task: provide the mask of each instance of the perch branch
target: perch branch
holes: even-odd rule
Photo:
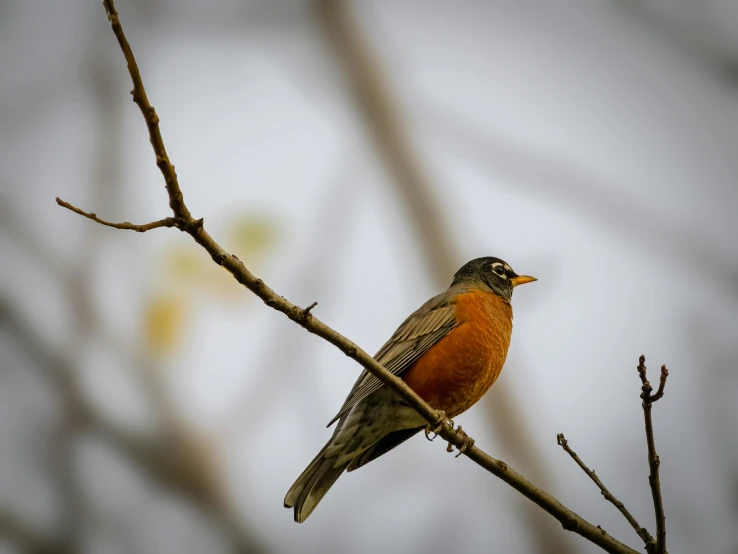
[[[557,434],[557,442],[572,458],[580,467],[595,483],[599,488],[604,498],[613,504],[623,515],[646,545],[654,544],[654,540],[646,528],[641,526],[627,509],[622,502],[615,497],[605,486],[596,474],[595,471],[590,469],[573,450],[569,447],[568,442],[563,434]]]
[[[642,384],[642,391],[641,396],[644,415],[648,452],[649,474],[649,482],[652,494],[657,528],[655,554],[664,554],[666,551],[665,547],[666,533],[665,527],[666,521],[660,484],[659,471],[660,459],[656,451],[652,419],[652,404],[663,397],[666,381],[669,373],[665,365],[661,367],[660,382],[656,394],[651,394],[653,389],[647,378],[645,362],[645,356],[642,355],[639,360],[639,364],[637,368]]]
[[[351,3],[346,0],[315,0],[314,5],[320,29],[335,58],[363,130],[387,171],[388,179],[405,213],[404,219],[413,233],[430,274],[437,285],[445,287],[453,274],[463,261],[459,259],[460,248],[455,244],[441,201],[435,193],[432,180],[414,143],[412,130],[406,124],[405,111],[393,93],[390,75],[384,69],[381,57],[361,28],[359,20],[353,15]],[[499,439],[500,447],[535,480],[545,487],[552,481],[538,444],[524,418],[519,417],[519,394],[509,382],[499,381],[480,405],[486,411]],[[534,552],[542,553],[571,551],[571,547],[566,537],[535,507],[526,503],[521,507],[535,542]]]
[[[467,435],[454,428],[400,379],[389,372],[370,355],[307,311],[279,295],[260,279],[253,275],[237,257],[226,252],[205,230],[202,220],[195,220],[185,205],[176,176],[166,154],[158,127],[158,121],[143,92],[143,86],[136,62],[125,36],[112,0],[105,0],[104,4],[111,24],[128,63],[129,72],[134,84],[134,99],[140,108],[150,132],[152,146],[156,154],[157,162],[164,176],[172,210],[181,221],[177,227],[188,234],[209,253],[213,260],[231,273],[237,281],[254,293],[269,307],[279,311],[308,331],[331,343],[345,354],[358,362],[369,372],[378,378],[412,407],[429,423],[440,426],[440,435],[448,442],[460,449],[468,440]],[[603,529],[594,525],[566,507],[550,494],[536,486],[503,462],[492,457],[474,445],[464,451],[465,455],[482,467],[507,483],[555,517],[565,529],[575,532],[608,552],[634,554],[636,551],[607,534]]]

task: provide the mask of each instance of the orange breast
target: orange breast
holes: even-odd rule
[[[456,317],[460,325],[434,346],[403,374],[402,378],[412,389],[435,409],[444,411],[448,417],[453,417],[467,410],[481,398],[498,377],[505,362],[512,331],[512,309],[510,304],[497,295],[480,291],[473,291],[457,296]]]

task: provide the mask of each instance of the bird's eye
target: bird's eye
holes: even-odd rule
[[[505,271],[503,267],[502,266],[498,266],[494,268],[494,271],[496,274],[501,276],[505,274]]]

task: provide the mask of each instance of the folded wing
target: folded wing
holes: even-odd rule
[[[426,352],[457,326],[453,297],[448,291],[431,299],[406,319],[377,353],[374,358],[393,374],[399,376],[410,367]],[[327,426],[331,425],[349,411],[355,404],[383,386],[382,382],[365,369],[358,379],[340,410]]]

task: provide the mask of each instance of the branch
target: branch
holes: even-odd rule
[[[84,518],[91,515],[89,507],[83,506],[81,493],[72,487],[79,487],[79,478],[74,471],[71,433],[89,433],[100,439],[151,483],[177,495],[201,510],[203,516],[222,529],[224,536],[236,552],[262,552],[265,547],[249,522],[244,520],[229,500],[229,493],[222,485],[212,443],[185,423],[171,404],[157,372],[149,366],[149,361],[101,322],[90,296],[88,264],[93,263],[102,235],[91,226],[92,232],[83,234],[84,247],[78,250],[78,262],[71,271],[51,252],[35,241],[32,233],[17,234],[26,227],[19,219],[0,216],[0,230],[8,223],[13,224],[12,237],[30,244],[30,252],[60,280],[70,304],[75,331],[62,350],[53,347],[31,326],[23,323],[20,314],[10,313],[11,319],[4,318],[4,297],[0,297],[0,322],[6,321],[23,334],[27,344],[38,346],[26,349],[37,361],[35,366],[53,380],[65,407],[65,415],[54,438],[54,455],[47,457],[56,475],[64,504],[61,533],[56,542],[63,541],[67,552],[78,550],[82,539]],[[73,353],[96,333],[102,345],[133,371],[155,412],[157,426],[151,433],[133,432],[112,419],[79,389]],[[105,112],[93,165],[93,181],[102,180],[102,184],[94,188],[93,198],[110,208],[120,184],[119,136],[120,110],[113,103],[112,86],[116,80],[106,59],[117,52],[112,48],[108,55],[98,48],[92,59],[97,65],[90,70],[94,78],[95,107]],[[177,217],[146,225],[114,224],[109,226],[141,232],[161,226],[177,225]],[[64,202],[57,200],[60,205],[102,224],[109,224]],[[0,212],[15,215],[0,199]]]
[[[425,402],[399,378],[389,372],[371,356],[351,341],[312,315],[306,317],[303,309],[279,295],[249,271],[239,259],[225,252],[203,228],[199,227],[196,231],[187,231],[211,256],[217,263],[225,268],[242,284],[263,300],[266,305],[281,312],[310,332],[328,341],[348,356],[355,360],[397,394],[429,423],[441,426],[440,435],[448,442],[460,449],[468,438],[449,425],[446,420],[440,420],[439,414]],[[536,486],[505,463],[490,456],[476,446],[472,446],[463,453],[479,465],[504,481],[537,504],[560,521],[564,529],[577,533],[609,552],[622,553],[636,552],[608,535],[605,531],[589,522],[562,504],[550,494]]]
[[[440,427],[440,435],[448,442],[459,448],[468,443],[468,436],[452,427],[446,419],[425,402],[399,378],[393,375],[367,353],[351,341],[322,322],[309,312],[279,295],[260,279],[253,275],[237,257],[226,252],[205,230],[202,220],[195,220],[186,207],[175,174],[166,154],[158,129],[158,121],[143,92],[143,86],[136,62],[123,32],[112,0],[103,1],[114,31],[128,63],[129,72],[134,84],[134,99],[141,109],[149,129],[152,145],[157,155],[157,162],[165,178],[172,211],[182,221],[177,228],[187,233],[210,254],[213,260],[231,273],[237,281],[257,295],[267,306],[279,311],[308,331],[331,343],[348,356],[357,361],[369,372],[374,375],[419,413],[427,422]],[[540,506],[560,521],[563,527],[584,537],[608,552],[635,554],[634,550],[610,536],[601,528],[592,524],[562,504],[550,494],[536,486],[506,464],[490,456],[474,445],[464,451],[465,455],[482,467],[504,481]]]
[[[645,426],[648,450],[649,476],[649,482],[652,494],[657,528],[655,554],[664,554],[666,550],[666,534],[665,525],[666,521],[660,485],[659,473],[660,459],[656,451],[651,412],[652,404],[663,397],[666,382],[669,372],[664,364],[661,368],[660,383],[656,394],[651,394],[653,390],[647,378],[645,362],[645,356],[641,355],[637,369],[642,382],[642,391],[641,395],[644,414]]]
[[[624,516],[647,546],[656,543],[646,528],[641,526],[630,513],[621,501],[620,501],[610,492],[596,475],[594,470],[590,470],[588,467],[572,449],[568,446],[568,442],[563,434],[557,434],[557,442],[572,458],[580,467],[595,483],[599,488],[604,498],[613,504]]]
[[[380,158],[386,167],[390,182],[404,210],[409,228],[414,234],[434,281],[444,287],[462,261],[458,257],[459,248],[455,245],[442,204],[434,193],[434,188],[429,173],[415,150],[412,135],[403,121],[403,111],[392,94],[391,81],[371,43],[364,34],[356,18],[352,16],[350,3],[345,0],[315,0],[315,6],[322,31],[339,65],[362,125]],[[509,382],[499,381],[481,405],[487,412],[503,448],[532,477],[545,486],[551,481],[550,473],[543,462],[544,458],[525,420],[517,415],[519,403],[515,401],[518,395]],[[570,551],[571,547],[560,532],[532,506],[525,504],[523,508],[539,553],[543,554],[553,551]]]
[[[294,260],[292,274],[301,276],[293,289],[293,294],[298,297],[317,295],[332,288],[331,284],[335,276],[328,271],[329,266],[316,252],[341,252],[349,237],[347,233],[336,233],[335,229],[344,229],[353,219],[353,205],[349,200],[353,192],[343,184],[356,172],[357,167],[361,162],[354,153],[355,148],[351,146],[348,153],[342,156],[327,178],[321,204],[317,207],[313,218],[315,227],[304,234],[310,237],[310,241],[303,250],[306,254],[302,260]],[[227,441],[226,435],[237,430],[244,442],[259,426],[244,426],[243,422],[251,419],[257,415],[267,418],[269,409],[280,405],[280,398],[299,389],[300,398],[310,403],[310,395],[307,394],[305,376],[300,376],[302,383],[291,390],[282,385],[303,356],[305,343],[295,335],[282,336],[281,321],[275,320],[262,344],[266,346],[259,356],[264,360],[261,365],[265,365],[256,380],[246,387],[232,405],[221,425],[221,435]]]
[[[136,60],[122,28],[113,0],[102,0],[112,28],[127,62],[128,70],[133,83],[133,89],[131,93],[134,101],[138,106],[146,122],[151,143],[156,156],[156,162],[164,178],[171,208],[175,216],[191,220],[191,214],[185,205],[174,166],[170,162],[159,128],[159,119],[154,108],[149,102]]]
[[[145,232],[156,228],[167,227],[178,227],[178,222],[176,218],[169,217],[146,224],[133,224],[129,222],[115,223],[105,221],[97,217],[96,214],[86,212],[64,201],[57,197],[56,200],[57,204],[102,225],[123,230],[132,230],[138,232]]]

